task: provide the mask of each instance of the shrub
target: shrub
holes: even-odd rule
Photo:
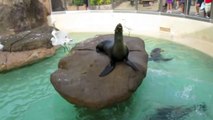
[[[100,5],[111,4],[111,0],[90,0],[90,5],[93,5],[91,6],[96,5]]]
[[[74,0],[74,5],[79,6],[85,5],[84,4],[84,0]]]

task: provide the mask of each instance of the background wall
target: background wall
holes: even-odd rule
[[[184,18],[164,16],[160,15],[143,14],[137,13],[115,13],[112,11],[70,11],[68,12],[57,12],[52,14],[49,18],[49,24],[51,25],[54,23],[56,27],[62,30],[69,32],[108,32],[113,33],[115,27],[118,23],[122,23],[124,27],[124,33],[127,34],[130,32],[130,34],[134,34],[145,35],[159,38],[163,38],[165,39],[192,47],[205,53],[213,57],[213,42],[212,35],[211,31],[213,31],[213,24],[211,23],[188,19]]]

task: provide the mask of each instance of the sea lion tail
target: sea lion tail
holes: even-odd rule
[[[139,70],[135,65],[134,63],[127,59],[128,60],[124,60],[125,63],[129,66],[135,71],[139,71]]]

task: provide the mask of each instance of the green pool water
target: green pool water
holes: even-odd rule
[[[100,110],[89,110],[85,108],[77,107],[64,100],[54,89],[50,82],[50,74],[54,72],[57,68],[58,61],[67,54],[63,49],[59,49],[56,55],[52,57],[35,64],[15,70],[5,73],[0,73],[0,120],[147,120],[156,113],[156,109],[171,106],[176,106],[176,107],[184,105],[189,107],[194,105],[204,103],[207,107],[207,111],[200,111],[196,110],[191,112],[181,119],[179,120],[212,120],[213,118],[213,58],[195,50],[184,46],[167,41],[143,36],[148,54],[153,48],[160,47],[166,51],[162,54],[166,57],[172,57],[173,60],[166,62],[156,62],[150,61],[148,64],[148,68],[147,75],[141,85],[129,100],[120,104],[113,106],[113,107]],[[95,33],[72,33],[72,38],[76,41],[81,41],[86,39],[95,35]]]

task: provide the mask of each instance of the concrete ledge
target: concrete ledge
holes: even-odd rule
[[[124,27],[124,33],[128,34],[129,31],[132,34],[145,35],[158,38],[162,38],[168,40],[182,44],[196,49],[213,57],[213,40],[211,31],[213,31],[213,24],[211,23],[194,20],[183,18],[174,17],[158,15],[145,14],[135,13],[115,13],[111,10],[105,10],[103,11],[71,11],[60,14],[56,14],[52,13],[49,17],[49,24],[54,23],[57,28],[64,30],[68,32],[104,32],[113,33],[115,27],[117,23],[121,23]]]

